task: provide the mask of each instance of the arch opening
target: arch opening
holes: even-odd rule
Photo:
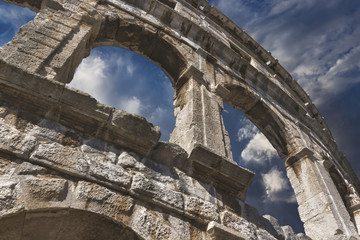
[[[69,85],[70,86],[85,92],[96,98],[100,102],[131,113],[143,116],[155,125],[160,126],[162,134],[161,140],[168,141],[171,132],[175,125],[175,118],[173,112],[172,99],[174,91],[166,74],[156,65],[147,59],[131,51],[117,47],[97,47],[92,50],[90,56],[84,59],[77,69],[73,79]]]
[[[283,163],[276,149],[271,144],[265,135],[248,119],[242,111],[235,109],[224,102],[224,110],[222,114],[226,128],[229,134],[233,158],[239,166],[248,168],[256,173],[253,182],[247,192],[246,203],[256,208],[261,215],[270,215],[278,219],[280,225],[290,225],[295,232],[304,232],[303,224],[299,217],[298,206],[296,201],[294,192],[286,175]]]
[[[87,211],[70,209],[44,209],[42,210],[27,212],[23,212],[0,219],[0,223],[1,227],[0,232],[1,239],[7,239],[52,240],[66,240],[70,239],[75,240],[96,240],[100,239],[117,240],[140,239],[134,231],[101,215]]]
[[[16,35],[20,28],[22,26],[35,18],[36,13],[32,11],[28,8],[22,7],[1,1],[0,2],[0,13],[1,17],[0,22],[0,47],[4,46],[7,43]]]
[[[185,51],[192,51],[188,49],[185,50],[186,46],[164,33],[162,30],[133,17],[124,12],[117,10],[116,15],[106,16],[105,20],[102,25],[98,35],[94,41],[94,47],[105,46],[112,46],[124,48],[136,53],[147,58],[160,67],[169,78],[174,86],[181,75],[187,68],[187,62],[184,55]]]

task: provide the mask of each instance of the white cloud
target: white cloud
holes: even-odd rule
[[[9,24],[13,26],[14,30],[19,28],[20,26],[24,24],[24,20],[27,21],[34,18],[35,17],[35,13],[30,10],[29,9],[13,5],[1,3],[0,14],[1,18],[0,19],[0,23],[2,23]]]
[[[119,101],[118,106],[118,108],[122,109],[130,113],[131,113],[135,114],[140,115],[143,107],[141,102],[140,99],[135,96],[133,96],[129,98],[123,98]]]
[[[258,132],[254,136],[249,142],[243,151],[242,150],[241,156],[242,160],[246,163],[254,162],[258,164],[263,164],[267,161],[270,161],[272,158],[277,156],[277,152],[276,151],[270,143],[262,133]]]
[[[335,93],[339,94],[345,91],[354,83],[360,82],[359,75],[360,17],[360,11],[357,0],[343,2],[339,1],[311,0],[278,0],[261,2],[255,1],[227,0],[218,0],[214,2],[216,6],[227,14],[255,39],[275,56],[309,94],[316,104],[322,104]]]
[[[283,202],[295,202],[296,200],[293,192],[287,190],[290,190],[290,186],[288,180],[284,177],[283,172],[279,171],[278,169],[274,167],[268,172],[264,174],[261,174],[262,178],[262,183],[265,189],[265,201],[276,202],[282,201]]]
[[[107,95],[105,85],[106,87],[106,82],[107,78],[105,73],[108,67],[107,63],[99,56],[95,54],[88,57],[84,59],[77,69],[74,75],[73,79],[69,85],[70,86],[81,90],[91,95],[100,101],[105,102],[107,101]]]
[[[241,121],[242,127],[238,130],[237,135],[238,139],[236,139],[240,142],[247,139],[253,138],[259,131],[255,125],[250,122],[247,118],[242,118]]]

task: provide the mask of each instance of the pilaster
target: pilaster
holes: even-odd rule
[[[207,89],[207,83],[202,79],[203,74],[199,70],[192,66],[179,78],[176,86],[174,103],[176,122],[175,128],[171,135],[170,140],[172,142],[180,145],[190,154],[194,148],[195,145],[202,145],[210,149],[219,155],[227,159],[232,160],[232,155],[230,149],[230,142],[228,134],[225,128],[221,113],[223,109],[222,99]]]
[[[314,239],[330,239],[336,236],[358,236],[354,225],[343,201],[327,169],[326,164],[323,160],[316,158],[310,149],[305,148],[287,159],[286,164],[286,170],[291,184],[294,190],[299,207],[299,211],[300,217],[304,224],[305,231],[308,236]]]

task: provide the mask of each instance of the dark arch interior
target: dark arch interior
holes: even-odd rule
[[[105,217],[95,213],[85,211],[70,209],[51,209],[32,212],[23,212],[7,217],[0,219],[0,239],[18,240],[22,239],[35,240],[103,240],[135,240],[140,239],[133,231]]]

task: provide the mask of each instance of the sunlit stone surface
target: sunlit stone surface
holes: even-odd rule
[[[0,49],[0,239],[227,239],[358,239],[360,201],[358,192],[359,182],[347,161],[338,149],[323,119],[307,95],[271,54],[263,48],[222,13],[204,0],[70,0],[34,1],[8,0],[6,2],[28,7],[37,12],[35,19],[24,25],[14,39]],[[90,96],[65,86],[72,78],[76,68],[91,49],[99,46],[118,46],[139,53],[159,65],[169,77],[175,90],[174,103],[176,125],[169,142],[159,142],[160,130],[142,117],[103,105]],[[295,234],[289,226],[280,226],[274,217],[260,216],[255,209],[244,203],[254,173],[235,164],[231,154],[229,139],[221,114],[224,102],[241,111],[262,131],[282,158],[295,193],[306,234]]]

